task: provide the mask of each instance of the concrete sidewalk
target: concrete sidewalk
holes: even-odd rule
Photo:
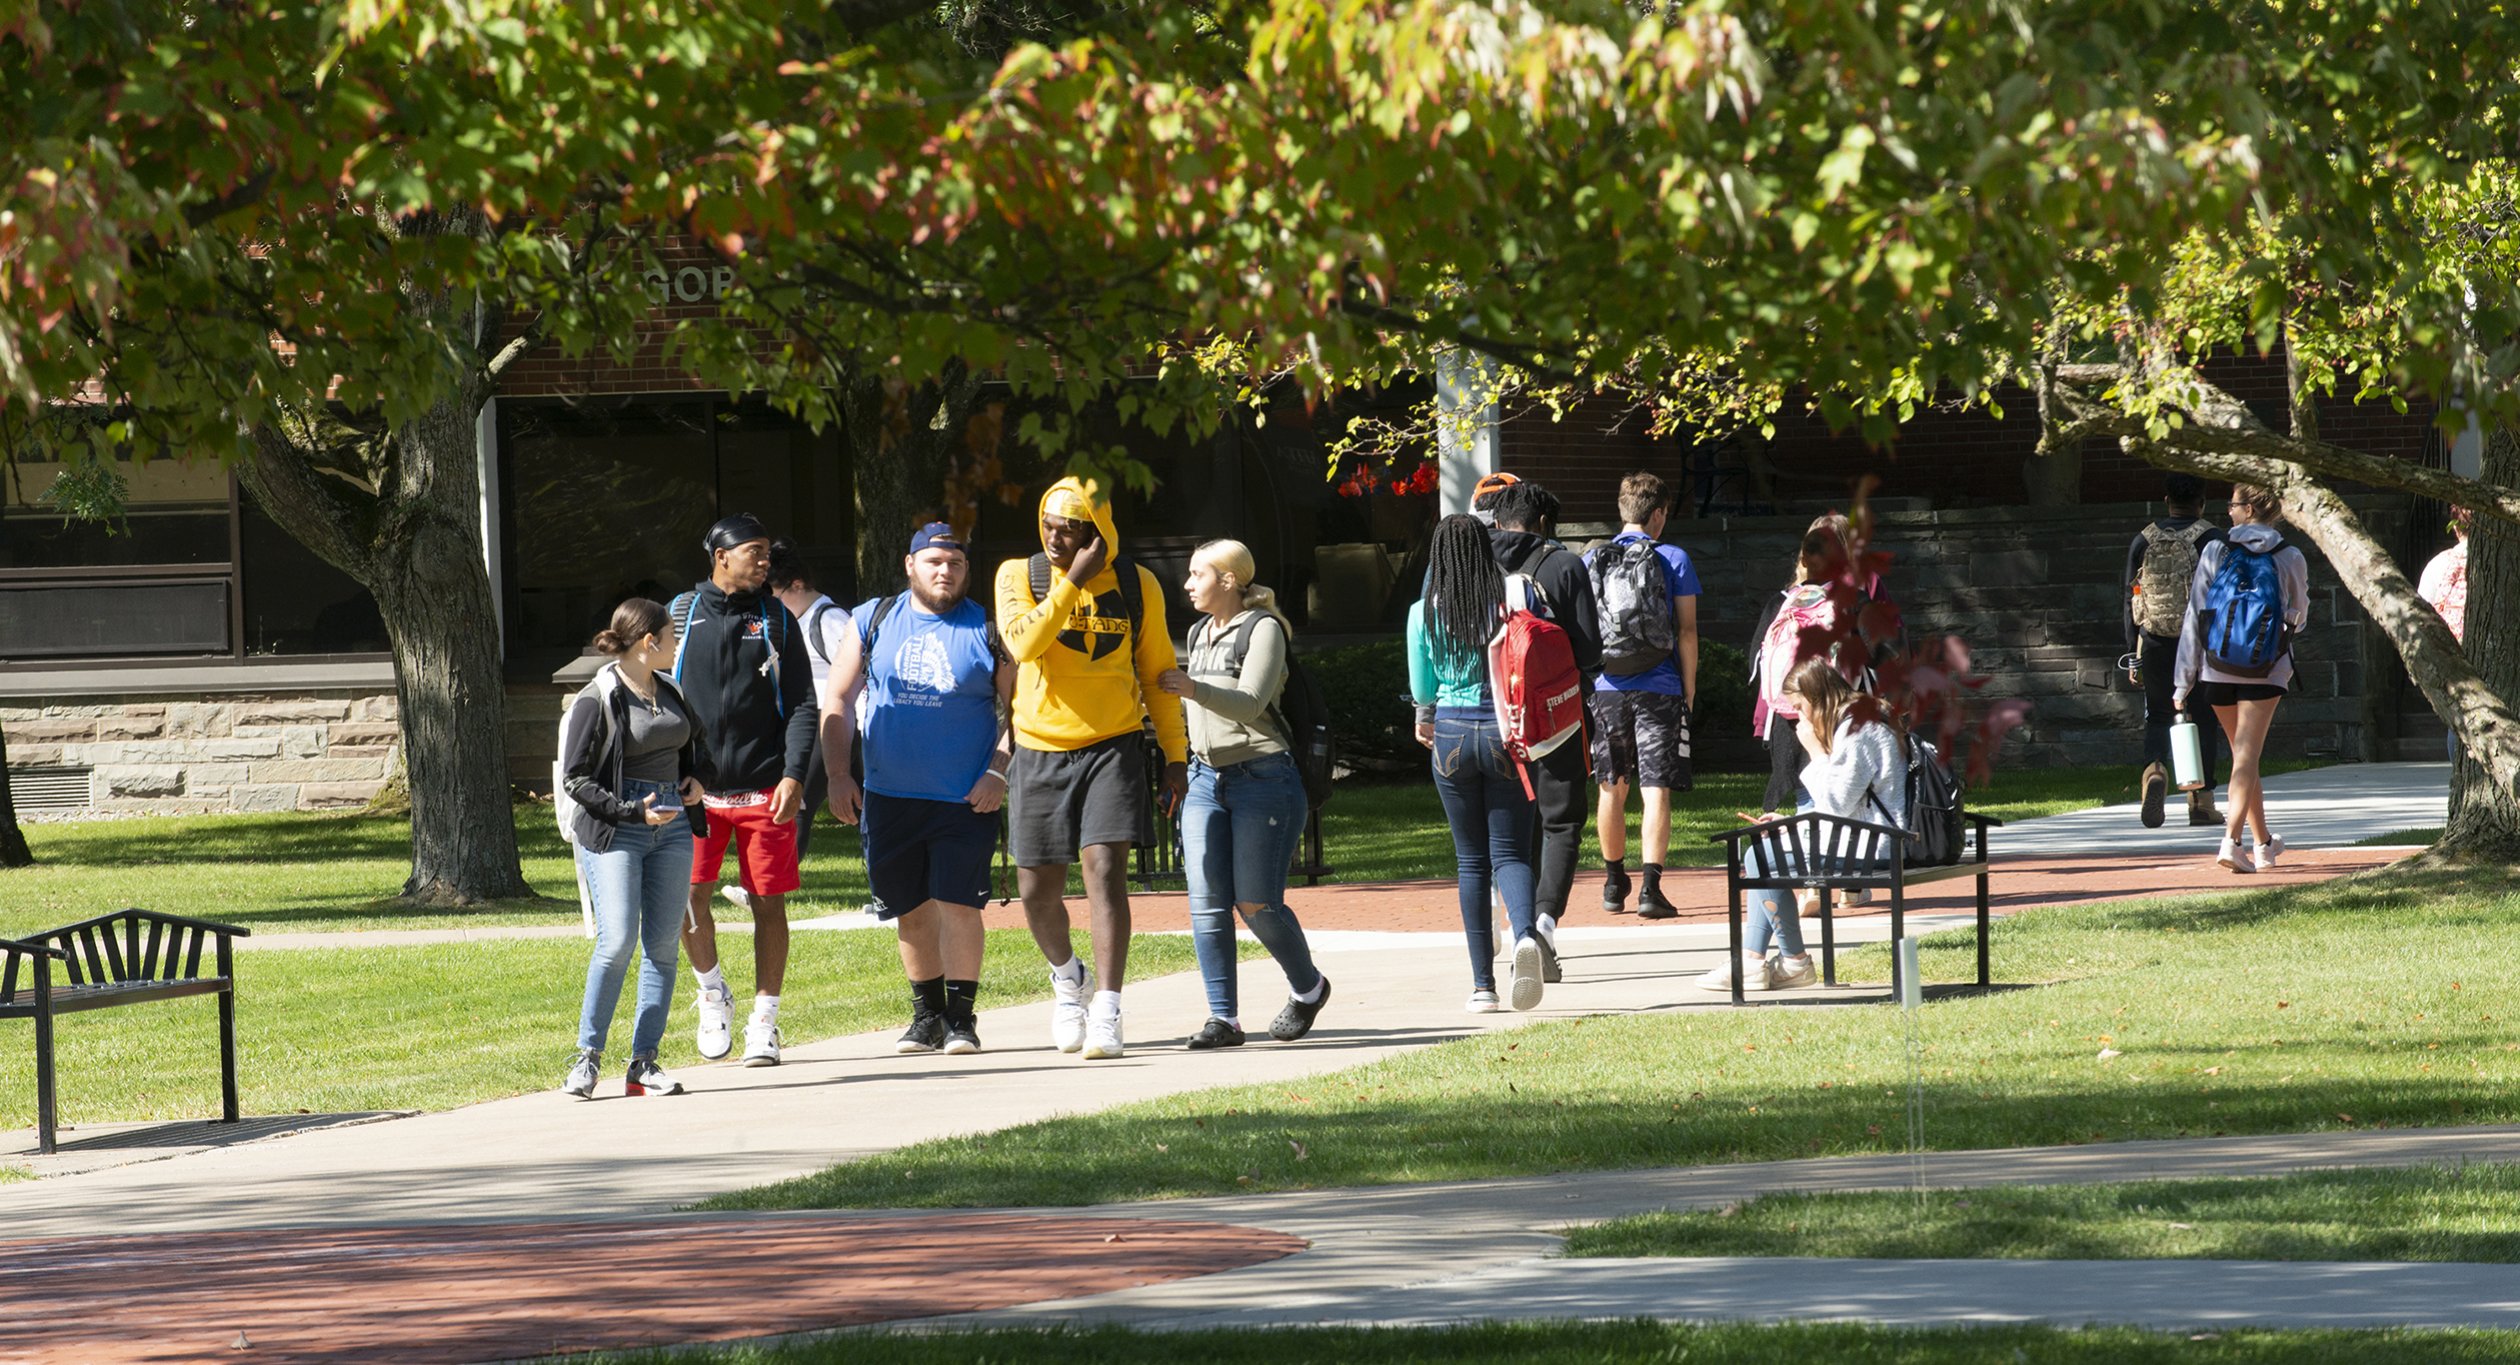
[[[2292,849],[2342,848],[2364,840],[2420,829],[2437,829],[2446,824],[2449,771],[2447,763],[2389,763],[2385,764],[2340,764],[2267,778],[2265,786],[2268,822]],[[1992,846],[2001,857],[2124,853],[2135,848],[2169,857],[2214,855],[2222,830],[2187,826],[2181,802],[2172,800],[2169,823],[2153,831],[2141,827],[2138,804],[2112,805],[2028,821],[1999,830]],[[2217,808],[2228,811],[2228,789],[2217,791]]]

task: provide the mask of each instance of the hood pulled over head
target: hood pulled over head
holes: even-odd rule
[[[1055,516],[1068,520],[1091,520],[1107,549],[1115,558],[1120,550],[1109,502],[1101,496],[1098,483],[1072,474],[1057,481],[1042,495],[1039,505],[1039,516]]]

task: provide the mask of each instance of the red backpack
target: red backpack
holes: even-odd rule
[[[1517,765],[1527,796],[1534,795],[1527,765],[1571,740],[1582,743],[1584,709],[1582,679],[1566,632],[1533,607],[1534,596],[1545,606],[1546,597],[1526,575],[1507,575],[1505,615],[1487,646],[1490,689],[1502,741]]]

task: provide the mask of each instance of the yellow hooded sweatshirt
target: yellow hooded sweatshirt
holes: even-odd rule
[[[1140,580],[1141,620],[1133,641],[1116,573],[1120,552],[1108,504],[1086,480],[1068,476],[1052,486],[1040,499],[1040,515],[1093,521],[1111,558],[1081,589],[1053,565],[1046,600],[1034,601],[1028,556],[1001,564],[995,582],[996,615],[1001,635],[1019,668],[1011,713],[1015,742],[1038,751],[1071,751],[1117,736],[1137,733],[1150,715],[1167,762],[1186,760],[1186,733],[1180,698],[1159,690],[1158,677],[1177,663],[1160,586],[1152,572],[1131,562]]]

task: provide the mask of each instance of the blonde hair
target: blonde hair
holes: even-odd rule
[[[2235,484],[2232,491],[2232,500],[2245,506],[2256,523],[2270,525],[2280,521],[2282,513],[2281,496],[2276,490],[2265,486],[2248,484]]]
[[[1849,682],[1833,663],[1824,656],[1803,660],[1785,679],[1781,690],[1788,697],[1798,700],[1803,717],[1809,720],[1823,752],[1831,754],[1838,728],[1866,695]]]
[[[1254,557],[1247,545],[1233,539],[1217,539],[1202,543],[1193,552],[1191,563],[1206,563],[1222,577],[1227,578],[1241,595],[1244,608],[1265,613],[1276,620],[1291,642],[1292,626],[1278,606],[1274,590],[1252,582],[1256,569]]]

